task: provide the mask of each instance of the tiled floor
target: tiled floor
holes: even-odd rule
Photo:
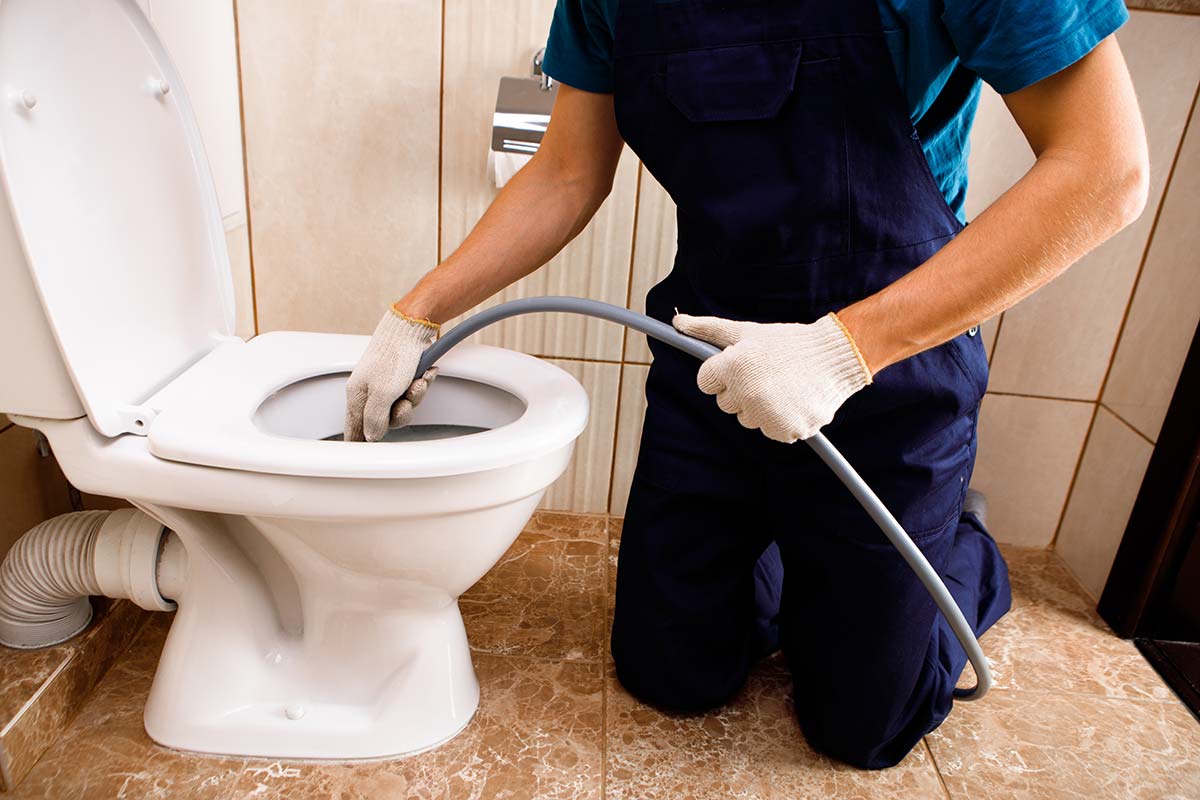
[[[1013,798],[1200,798],[1200,727],[1131,646],[1108,632],[1054,554],[1009,549],[1015,608],[983,641],[999,679],[993,694],[978,704],[964,704],[897,768],[868,774],[833,763],[808,748],[790,715],[790,682],[780,658],[764,661],[736,702],[717,713],[694,717],[666,716],[636,702],[610,677],[605,642],[619,520],[544,514],[536,518],[501,563],[461,600],[484,696],[479,713],[463,734],[433,752],[402,760],[351,765],[224,760],[175,753],[151,744],[141,728],[141,710],[170,618],[158,615],[106,677],[65,735],[34,768],[13,797],[28,798],[425,798],[695,798]]]

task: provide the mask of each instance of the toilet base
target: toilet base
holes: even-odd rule
[[[405,619],[376,620],[372,627],[392,632],[385,640],[389,657],[367,670],[354,653],[335,646],[305,648],[303,641],[279,642],[265,648],[241,635],[215,643],[197,617],[182,606],[171,629],[145,710],[144,723],[148,736],[165,747],[201,753],[292,759],[333,760],[373,759],[409,755],[436,747],[459,733],[471,721],[479,705],[479,691],[458,606],[452,603],[439,610],[400,615]],[[363,669],[359,674],[334,681],[330,661],[344,661],[344,670]],[[240,660],[243,669],[214,669],[213,657],[196,658],[196,647],[202,647],[230,668]],[[239,655],[237,639],[254,646]],[[377,642],[365,646],[383,657]]]
[[[541,497],[539,492],[504,503],[452,513],[326,517],[249,516],[191,510],[133,500],[138,507],[175,532],[184,551],[171,592],[178,608],[162,652],[144,714],[145,730],[154,741],[174,749],[242,757],[330,760],[376,759],[420,752],[446,741],[464,728],[478,709],[480,691],[457,598],[495,564],[516,538]],[[409,503],[401,485],[392,491],[401,507],[412,507],[422,491]]]

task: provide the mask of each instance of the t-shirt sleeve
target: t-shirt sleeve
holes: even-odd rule
[[[962,62],[1000,93],[1010,93],[1031,85],[1071,65],[1088,53],[1102,40],[1117,30],[1129,18],[1123,0],[945,0],[943,20]]]
[[[543,70],[555,80],[581,90],[600,93],[611,93],[613,89],[613,35],[606,16],[596,0],[558,0],[549,34],[543,66]]]

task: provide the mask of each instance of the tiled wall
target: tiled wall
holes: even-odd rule
[[[1057,539],[1056,548],[1090,592],[1100,595],[1126,524],[1200,315],[1200,164],[1200,111],[1195,106],[1162,204],[1103,389],[1092,428]]]
[[[979,462],[974,483],[990,495],[995,534],[1010,542],[1056,548],[1091,593],[1100,595],[1200,314],[1200,265],[1195,212],[1200,200],[1200,128],[1195,101],[1200,78],[1200,17],[1136,11],[1118,36],[1138,91],[1150,143],[1151,185],[1147,209],[1138,221],[1073,267],[1065,275],[993,323],[992,376],[981,416]],[[969,213],[977,213],[1017,178],[1033,159],[998,97],[991,93],[984,98],[973,144]]]
[[[526,74],[530,55],[543,43],[554,0],[414,0],[358,3],[352,13],[334,0],[313,2],[301,14],[282,0],[239,0],[249,179],[260,327],[370,332],[383,308],[461,241],[495,195],[485,168],[498,77]],[[1098,492],[1115,502],[1106,485],[1117,476],[1093,474],[1099,447],[1122,446],[1124,431],[1148,447],[1149,441],[1120,422],[1118,431],[1107,424],[1121,414],[1153,437],[1152,411],[1167,402],[1180,354],[1159,349],[1163,326],[1180,342],[1196,321],[1183,315],[1125,313],[1171,300],[1189,309],[1178,288],[1196,273],[1182,244],[1164,212],[1146,270],[1141,269],[1200,78],[1200,18],[1138,10],[1120,36],[1141,100],[1150,136],[1153,177],[1149,209],[1139,221],[1036,296],[984,327],[993,362],[992,391],[984,402],[977,483],[991,495],[996,534],[1005,541],[1050,546],[1065,516],[1060,545],[1087,578],[1084,562],[1103,561],[1101,538],[1085,532],[1096,523],[1080,515],[1085,493]],[[592,400],[592,420],[578,446],[574,465],[546,496],[547,507],[623,514],[639,438],[649,352],[643,338],[607,323],[576,317],[528,316],[491,329],[478,338],[550,358],[582,380]],[[661,187],[626,152],[612,194],[588,229],[553,262],[492,301],[542,294],[582,295],[640,308],[645,292],[671,265],[675,236],[673,206]],[[973,141],[969,211],[976,214],[1026,171],[1033,157],[997,95],[986,95]],[[1184,208],[1200,177],[1178,169],[1170,202]],[[1108,372],[1123,325],[1125,332],[1111,377]],[[1147,348],[1162,354],[1163,362],[1147,359]],[[1118,514],[1102,514],[1115,532]]]
[[[183,72],[202,124],[225,220],[239,303],[239,331],[294,329],[370,332],[383,307],[459,243],[496,194],[485,177],[490,118],[498,76],[526,74],[531,53],[543,42],[554,0],[378,0],[354,4],[315,0],[301,11],[283,0],[193,3],[182,0],[143,0]],[[1093,592],[1101,586],[1196,320],[1195,210],[1200,182],[1200,131],[1184,137],[1200,77],[1200,17],[1137,10],[1120,37],[1138,88],[1150,136],[1153,172],[1150,204],[1139,221],[1035,297],[984,327],[993,365],[992,390],[984,403],[977,484],[991,494],[995,532],[1004,540],[1034,545],[1056,544]],[[524,317],[488,331],[480,338],[550,358],[579,378],[592,399],[592,418],[571,468],[546,497],[548,507],[622,514],[637,450],[649,353],[642,337],[609,324],[577,317]],[[587,230],[548,266],[496,299],[553,293],[588,296],[640,308],[645,292],[669,267],[674,248],[674,209],[665,193],[628,152],[620,166],[612,195]],[[1033,158],[998,97],[986,92],[973,140],[969,212],[975,215],[1022,174]],[[27,433],[0,427],[0,457],[12,488],[32,470]],[[4,525],[15,529],[64,502],[51,481],[44,495],[21,492]],[[247,159],[244,171],[238,85],[240,57]],[[250,214],[246,214],[244,179],[250,186]]]

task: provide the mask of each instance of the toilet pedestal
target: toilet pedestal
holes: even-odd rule
[[[439,540],[438,520],[425,520],[413,531],[403,524],[388,537],[361,524],[340,531],[328,523],[238,517],[145,506],[179,535],[188,553],[187,576],[145,711],[145,727],[152,739],[168,747],[197,752],[300,759],[360,759],[412,754],[445,742],[467,725],[478,707],[479,692],[457,598],[487,566],[459,572],[463,562],[490,566],[515,538],[539,499],[535,496],[512,506],[486,510],[492,523],[512,531],[511,535],[478,537],[477,544],[499,552],[475,553],[464,559],[448,559],[422,564],[420,539]],[[321,542],[339,542],[338,548],[309,546]]]

